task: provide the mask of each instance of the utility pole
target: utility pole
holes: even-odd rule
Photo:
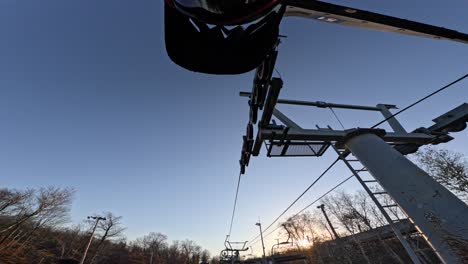
[[[266,263],[266,259],[264,258],[266,258],[265,249],[263,237],[261,224],[260,221],[255,224],[255,225],[259,226],[261,239],[263,252],[263,262]]]
[[[317,208],[321,209],[328,224],[329,225],[331,230],[335,237],[335,239],[340,239],[340,237],[337,233],[330,220],[325,210],[325,208],[324,204],[319,205],[321,206],[317,206]]]
[[[340,254],[343,254],[343,257],[347,260],[345,261],[351,264],[352,262],[352,261],[348,255],[348,253],[346,249],[346,245],[343,242],[340,237],[337,233],[330,220],[325,210],[325,208],[324,204],[319,205],[321,206],[317,206],[317,208],[321,209],[329,226],[333,233],[337,242],[340,246],[339,245],[340,250]]]
[[[92,242],[93,237],[98,224],[100,220],[106,220],[106,218],[97,216],[88,216],[87,219],[91,219],[95,220],[95,225],[94,223],[93,229],[91,233],[91,235],[85,250],[81,260],[80,263],[81,264],[83,264],[86,258],[87,253]]]

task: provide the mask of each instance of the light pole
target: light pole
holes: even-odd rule
[[[86,258],[87,253],[92,242],[93,237],[98,224],[100,220],[106,220],[106,218],[97,216],[88,216],[87,219],[93,219],[96,221],[94,225],[93,229],[91,233],[91,235],[85,250],[81,260],[80,263],[81,264],[83,264]]]
[[[264,242],[263,237],[261,225],[260,221],[259,223],[258,221],[255,225],[259,226],[260,231],[260,235],[262,244],[263,254],[263,262],[266,263],[265,258],[266,257],[265,250]]]
[[[340,239],[340,238],[332,224],[329,218],[328,217],[327,213],[326,213],[324,204],[320,204],[322,205],[316,207],[319,209],[321,209],[328,224],[329,224],[330,228],[333,233],[335,237],[335,239]]]

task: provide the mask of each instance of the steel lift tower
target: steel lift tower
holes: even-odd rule
[[[264,84],[269,88],[261,105],[263,111],[257,127],[257,132],[254,139],[255,110],[251,111],[240,159],[241,173],[244,173],[252,155],[259,156],[262,145],[266,145],[267,157],[308,156],[319,157],[332,147],[369,194],[391,226],[414,263],[420,263],[417,255],[394,224],[395,220],[386,213],[386,207],[399,207],[422,233],[444,263],[467,263],[468,257],[466,253],[468,246],[468,206],[417,166],[407,159],[404,155],[416,152],[422,145],[444,143],[454,139],[448,134],[465,130],[468,119],[468,103],[463,104],[433,120],[435,124],[426,128],[420,128],[408,133],[389,110],[397,107],[393,105],[379,104],[375,106],[362,106],[278,99],[283,83],[280,78],[272,78]],[[373,128],[357,128],[345,130],[335,130],[327,128],[304,129],[276,108],[278,104],[298,105],[325,108],[338,108],[381,112],[393,131]],[[382,205],[377,198],[378,195],[388,195],[395,201],[395,205]],[[369,186],[373,182],[379,184],[385,191],[375,192]],[[358,174],[368,171],[375,179],[365,180]],[[250,97],[249,104],[252,108],[253,93],[241,92],[241,96]],[[355,170],[351,162],[359,162],[365,167]],[[283,124],[278,124],[272,119],[273,115]]]
[[[165,19],[165,40],[167,53],[173,62],[191,71],[213,74],[240,74],[256,69],[253,89],[249,96],[250,115],[240,161],[242,174],[248,165],[251,155],[258,156],[263,143],[267,144],[268,156],[321,156],[330,146],[337,151],[340,157],[353,172],[359,181],[361,170],[355,170],[347,157],[351,154],[355,156],[385,190],[423,233],[444,262],[451,263],[468,262],[468,207],[423,171],[403,156],[416,151],[422,145],[443,143],[453,139],[448,133],[463,130],[466,126],[468,109],[465,104],[434,120],[433,126],[407,133],[389,111],[395,106],[379,105],[373,107],[284,100],[278,100],[283,81],[271,77],[276,58],[280,23],[284,17],[299,17],[319,22],[457,42],[468,44],[468,34],[445,28],[315,0],[214,0],[210,1],[188,0],[164,0]],[[336,130],[319,128],[305,130],[275,108],[280,103],[324,107],[379,111],[385,116],[393,131],[370,128],[366,129]],[[415,263],[419,261],[401,238],[402,243]],[[258,112],[263,110],[255,138],[254,133]],[[270,122],[273,115],[284,124],[280,125]],[[364,188],[369,192],[366,181],[361,179]],[[378,207],[384,213],[385,207]],[[373,193],[371,197],[382,194]]]

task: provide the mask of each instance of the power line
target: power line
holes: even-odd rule
[[[337,158],[317,179],[304,190],[302,194],[293,201],[277,218],[265,229],[264,229],[263,233],[265,233],[272,225],[278,221],[280,217],[284,215],[295,203],[304,195],[331,169],[331,168],[341,159]],[[254,240],[261,236],[259,234],[258,236],[253,239]]]
[[[282,80],[282,78],[281,73],[278,71],[276,67],[274,69],[275,71]]]
[[[264,229],[263,233],[264,233],[275,223],[288,211],[291,207],[315,185],[328,171],[341,159],[339,158],[338,158],[333,162],[332,162],[326,170],[305,189],[302,193],[302,194],[297,197],[281,214],[265,229]],[[261,235],[257,235],[253,240],[256,240]]]
[[[388,117],[371,127],[372,128],[374,128],[378,126],[392,118],[414,106],[425,100],[442,91],[446,89],[459,82],[468,77],[468,74],[465,75],[454,81],[435,91],[428,95],[413,103],[399,111],[392,115]]]
[[[293,217],[298,215],[306,210],[315,203],[317,202],[324,197],[346,182],[354,176],[355,175],[352,175],[350,176],[335,186],[327,192],[302,209],[297,213],[293,216]]]
[[[345,128],[343,124],[336,113],[332,107],[329,107],[329,108],[339,123],[343,129],[344,131],[345,129]]]
[[[296,216],[308,209],[311,206],[333,191],[342,185],[353,177],[354,175],[349,176],[349,177],[342,181],[324,194],[318,198],[302,209],[291,217],[291,218]],[[282,225],[278,226],[266,235],[265,234],[264,238],[270,235],[280,228],[281,226]],[[257,243],[259,240],[255,241],[256,242],[252,241],[250,244],[250,246],[251,246]]]
[[[238,196],[239,189],[241,177],[241,173],[239,173],[237,185],[235,198],[234,203],[231,219],[230,225],[229,232],[228,236],[232,235],[231,234],[233,224],[236,208]]]

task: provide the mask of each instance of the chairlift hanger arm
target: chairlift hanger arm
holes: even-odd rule
[[[287,9],[284,15],[289,16],[308,18],[323,22],[361,28],[410,35],[435,39],[444,39],[468,44],[468,34],[463,33],[453,30],[404,19],[380,14],[339,5],[313,0],[286,0]]]
[[[248,241],[238,242],[233,242],[229,241],[226,237],[226,239],[224,243],[226,248],[225,250],[230,251],[245,251],[249,249],[247,246],[247,248],[245,247]],[[232,244],[237,245],[242,245],[242,248],[240,249],[234,249],[232,246]]]
[[[239,249],[231,249],[227,248],[222,251],[231,252],[241,252],[248,251],[249,249],[249,247],[245,248]]]

